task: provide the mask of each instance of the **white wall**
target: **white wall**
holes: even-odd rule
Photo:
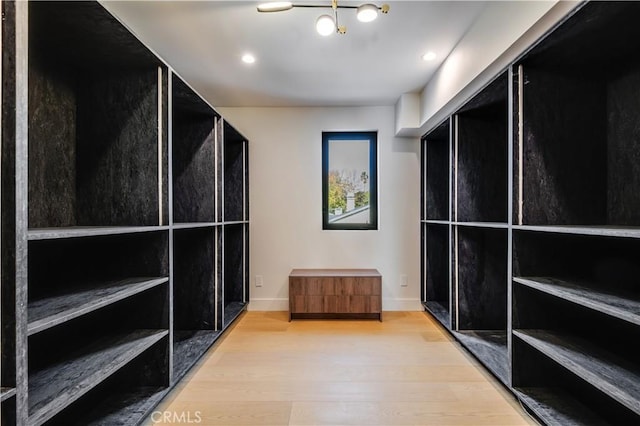
[[[383,276],[383,310],[420,310],[419,273],[419,144],[417,138],[394,138],[394,106],[382,107],[272,108],[218,108],[219,112],[249,139],[250,183],[250,232],[251,310],[288,310],[288,274],[292,268],[377,268]],[[378,130],[379,229],[375,231],[322,231],[321,132],[341,130]],[[408,274],[408,287],[400,287],[400,274]],[[255,287],[255,275],[263,275],[263,287]]]
[[[490,2],[420,93],[419,120],[415,120],[415,110],[403,108],[402,97],[396,106],[396,115],[410,115],[410,117],[401,116],[396,118],[397,123],[396,134],[404,136],[423,134],[444,120],[511,63],[542,36],[556,25],[580,3],[574,0],[525,0],[521,1],[496,1]]]

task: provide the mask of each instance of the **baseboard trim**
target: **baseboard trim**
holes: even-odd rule
[[[250,300],[247,309],[250,311],[288,311],[289,307],[289,302],[288,298],[255,298]],[[409,298],[405,298],[395,299],[385,298],[382,302],[383,311],[422,311],[424,309],[419,299]]]

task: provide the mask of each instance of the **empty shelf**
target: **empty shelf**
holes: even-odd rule
[[[225,327],[232,323],[245,309],[246,303],[242,302],[232,302],[224,306],[224,325]]]
[[[528,344],[604,393],[636,413],[640,415],[640,376],[637,366],[603,350],[584,340],[555,332],[543,330],[514,330],[513,334]]]
[[[221,225],[221,223],[219,222],[193,222],[189,223],[174,223],[173,225],[173,229],[188,229],[205,228],[209,228]]]
[[[475,331],[457,331],[453,333],[463,345],[477,358],[482,362],[485,367],[500,379],[503,383],[508,385],[509,379],[509,359],[507,347],[507,338],[506,331],[498,330],[479,330]]]
[[[577,304],[629,322],[640,326],[640,301],[635,300],[611,293],[602,291],[595,286],[584,283],[570,282],[553,278],[543,277],[514,277],[514,281],[518,283]]]
[[[169,281],[167,277],[159,278],[134,278],[106,283],[98,287],[93,288],[40,300],[29,303],[28,308],[28,335],[34,334],[109,305]]]
[[[85,353],[75,358],[51,366],[45,369],[35,372],[29,376],[29,425],[40,425],[82,396],[141,354],[168,334],[168,330],[137,330],[124,335],[117,336],[110,339],[103,339],[99,344],[87,349]]]
[[[516,230],[561,233],[584,235],[597,236],[623,237],[628,238],[640,238],[640,228],[617,226],[544,226],[522,225],[514,225],[512,229]]]
[[[79,425],[87,425],[95,426],[99,425],[108,426],[125,426],[141,424],[143,421],[168,392],[168,388],[152,387],[145,387],[122,393],[118,393],[109,397],[76,422]]]
[[[0,402],[4,401],[16,395],[16,389],[12,387],[1,387],[0,390]]]
[[[445,328],[450,329],[450,315],[448,310],[440,302],[434,301],[424,301],[424,306],[430,314],[432,314]]]
[[[458,221],[452,223],[455,225],[464,227],[483,228],[506,229],[510,226],[506,223],[502,222],[464,222]]]
[[[586,425],[608,425],[609,423],[596,414],[587,407],[576,400],[566,392],[560,389],[550,388],[515,388],[514,390],[518,398],[529,408],[534,412],[536,416],[549,426]]]
[[[208,330],[182,331],[174,330],[173,363],[173,381],[174,383],[181,379],[184,375],[200,358],[212,345],[220,335],[220,331]]]
[[[98,226],[96,227],[76,227],[54,228],[44,228],[30,229],[28,232],[28,240],[37,240],[58,239],[87,237],[123,234],[149,232],[168,230],[169,226],[128,226],[118,227]]]

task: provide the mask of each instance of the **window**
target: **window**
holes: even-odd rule
[[[322,161],[323,229],[348,230],[377,230],[377,132],[322,132]]]

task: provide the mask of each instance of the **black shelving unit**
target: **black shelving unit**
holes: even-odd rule
[[[451,287],[447,289],[452,297],[452,323],[446,328],[524,403],[543,424],[635,424],[640,418],[640,351],[628,343],[640,337],[640,292],[636,283],[640,270],[636,263],[640,247],[639,199],[640,135],[638,129],[640,64],[635,53],[640,46],[640,31],[635,23],[640,17],[640,4],[632,2],[586,2],[577,6],[560,24],[532,46],[453,114],[453,159],[448,166],[453,180],[452,221],[429,219],[424,208],[421,224],[426,255],[422,267],[423,275],[433,274],[445,251],[451,249]],[[435,234],[426,227],[451,226],[452,237],[447,248],[433,249]],[[422,184],[423,204],[434,184],[445,194],[447,187],[438,176],[428,176],[428,163],[423,159],[423,176],[432,181]]]
[[[245,308],[248,298],[248,141],[98,2],[2,2],[2,243],[2,366],[0,398],[3,425],[139,424]],[[243,232],[230,231],[230,241],[222,245],[224,205]],[[242,275],[235,274],[232,286],[222,282],[224,250],[231,268],[242,268]],[[225,306],[236,315],[221,318]],[[242,298],[236,298],[234,287],[243,289]]]

